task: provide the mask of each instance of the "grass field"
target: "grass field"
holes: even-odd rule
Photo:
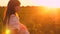
[[[54,11],[52,10],[47,10],[50,11],[50,12],[46,13],[42,13],[48,9],[44,10],[44,8],[42,7],[32,7],[26,6],[28,7],[21,7],[19,14],[20,18],[20,22],[24,24],[24,26],[25,24],[28,29],[30,33],[31,34],[60,34],[60,8],[57,8],[57,10],[58,14],[53,13],[55,12],[51,13],[51,11]],[[2,24],[3,13],[5,8],[4,7],[0,7],[0,21],[1,25],[0,23],[1,26]],[[0,29],[2,29],[1,27],[0,25]],[[56,19],[55,20],[55,18],[56,18]],[[1,31],[2,30],[0,30],[0,31]]]

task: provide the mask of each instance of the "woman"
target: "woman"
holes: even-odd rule
[[[5,14],[7,15],[3,15],[5,16],[4,19],[3,23],[4,21],[3,25],[7,27],[5,28],[8,28],[13,31],[12,32],[11,34],[17,34],[17,33],[20,34],[29,34],[28,30],[27,29],[24,25],[19,22],[19,17],[17,13],[19,10],[20,6],[20,2],[17,0],[10,0],[7,7],[6,13]],[[13,32],[14,32],[15,33],[13,33]]]

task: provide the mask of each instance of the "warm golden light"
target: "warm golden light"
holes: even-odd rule
[[[45,15],[51,14],[52,15],[56,14],[56,16],[58,12],[57,9],[58,8],[46,7],[47,6],[38,8],[38,14]]]
[[[10,30],[8,29],[6,29],[6,34],[10,34]]]

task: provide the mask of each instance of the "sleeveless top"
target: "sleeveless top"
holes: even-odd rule
[[[19,33],[17,34],[29,34],[28,30],[27,30],[26,26],[19,22],[19,18],[17,14],[16,15],[12,14],[10,17],[9,21],[9,25],[8,28],[13,30],[14,29],[18,29],[19,31]]]
[[[20,27],[19,29],[20,25],[19,18],[17,15],[13,14],[10,16],[9,23],[8,27],[11,29],[18,29],[19,31]]]

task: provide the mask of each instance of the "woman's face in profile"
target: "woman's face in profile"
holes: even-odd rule
[[[15,9],[17,11],[19,11],[20,10],[20,6],[16,6]]]

